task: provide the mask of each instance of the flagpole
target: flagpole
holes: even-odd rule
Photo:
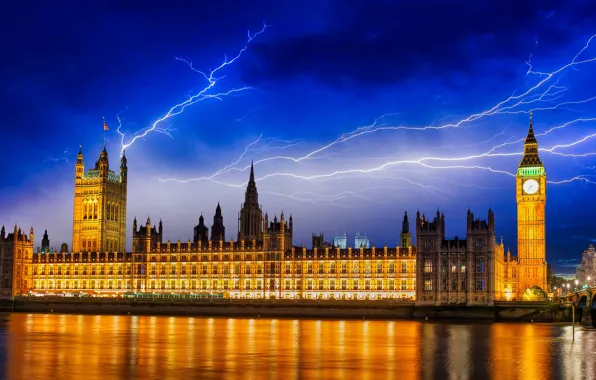
[[[103,121],[102,130],[102,150],[105,146],[105,127],[106,123],[105,121],[105,117],[102,117]]]

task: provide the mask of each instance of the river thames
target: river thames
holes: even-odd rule
[[[299,379],[500,379],[590,379],[596,375],[596,332],[576,328],[576,338],[572,342],[571,327],[540,324],[471,324],[427,323],[412,321],[381,321],[287,320],[130,316],[95,316],[44,314],[1,314],[0,319],[0,377],[7,379],[82,379],[86,380],[135,379]]]

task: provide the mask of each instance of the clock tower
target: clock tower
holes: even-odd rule
[[[529,131],[524,144],[524,154],[517,171],[516,178],[516,188],[518,239],[518,279],[517,294],[520,299],[527,288],[538,286],[546,292],[547,288],[547,266],[546,259],[545,226],[546,180],[545,170],[538,153],[538,144],[534,134],[532,122],[532,113],[530,113]]]

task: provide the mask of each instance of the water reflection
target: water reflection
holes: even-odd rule
[[[404,321],[300,321],[296,320],[185,318],[164,317],[13,314],[0,316],[0,377],[14,379],[102,379],[178,379],[187,378],[248,379],[281,378],[285,380],[309,378],[343,379],[500,379],[589,379],[595,375],[596,332],[578,329],[573,344],[570,327],[530,324],[439,324]]]

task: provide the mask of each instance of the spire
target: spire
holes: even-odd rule
[[[533,128],[533,116],[530,111],[530,119],[528,133],[524,143],[524,155],[519,167],[530,167],[543,166],[538,153],[538,143],[535,136]]]
[[[253,183],[255,182],[254,177],[254,169],[253,162],[251,159],[251,167],[249,183]]]
[[[83,165],[83,160],[82,145],[80,145],[79,151],[77,155],[77,160],[76,164],[79,165]]]
[[[537,143],[537,141],[534,134],[533,127],[533,123],[532,118],[533,120],[533,115],[531,111],[529,114],[530,119],[529,126],[528,134],[525,141],[525,144],[532,143]]]
[[[407,210],[404,215],[404,218],[402,224],[402,234],[410,233],[409,232],[409,223],[408,219]]]

